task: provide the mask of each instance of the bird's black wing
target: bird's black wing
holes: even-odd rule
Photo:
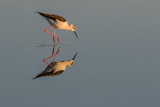
[[[45,70],[39,74],[34,78],[32,79],[35,79],[39,77],[46,76],[53,76],[58,75],[64,72],[64,70],[60,70],[55,72],[55,69],[52,68],[55,66],[56,62],[52,62],[51,64],[50,62],[50,66],[47,66]]]
[[[32,79],[34,79],[44,76],[54,76],[59,75],[65,71],[63,70],[58,70],[60,71],[56,71],[54,74],[54,71],[48,72],[43,73],[45,72],[43,72],[38,75],[34,78]]]
[[[58,15],[52,14],[52,15],[39,12],[36,13],[39,13],[41,16],[46,17],[52,19],[55,21],[57,20],[55,19],[57,19],[63,22],[66,22],[66,19],[63,17]]]

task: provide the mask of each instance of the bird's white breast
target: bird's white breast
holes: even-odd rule
[[[54,67],[55,71],[65,70],[67,66],[67,63],[65,62],[57,62],[55,66]]]
[[[65,22],[60,21],[57,19],[55,20],[57,21],[55,21],[51,19],[48,20],[50,24],[54,26],[54,28],[58,29],[62,29],[66,30],[69,26],[67,21]]]

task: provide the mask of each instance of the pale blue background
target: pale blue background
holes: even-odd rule
[[[160,0],[1,0],[0,3],[0,80],[0,107],[159,107],[160,105]],[[56,61],[71,59],[78,50],[77,58],[75,61],[76,65],[71,68],[67,68],[65,72],[61,75],[56,77],[50,77],[40,78],[36,80],[32,80],[33,77],[44,70],[47,65],[43,63],[43,59],[51,55],[52,49],[52,37],[48,34],[44,32],[44,29],[49,26],[48,22],[41,16],[35,13],[37,11],[58,14],[64,16],[70,24],[72,23],[77,26],[77,33],[80,39],[77,40],[73,32],[60,30],[55,34],[61,38],[61,45],[57,44],[61,49],[60,54],[55,57]]]

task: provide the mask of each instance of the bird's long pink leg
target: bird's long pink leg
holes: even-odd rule
[[[51,56],[43,60],[43,62],[50,66],[52,66],[47,62],[45,61],[49,59],[54,56]]]
[[[50,34],[54,36],[53,37],[54,44],[55,46],[55,35],[54,34],[56,33],[53,34],[47,30],[50,29],[52,26],[53,28],[53,25],[45,29],[45,33],[46,32]],[[56,29],[55,30],[56,32]]]
[[[53,47],[52,56],[49,57],[43,60],[43,62],[49,65],[50,67],[51,65],[47,62],[45,61],[49,59],[52,57],[53,57],[53,62],[55,62],[54,57],[55,55],[59,54],[60,50],[60,48],[58,48],[58,50],[56,54],[54,54],[54,52],[55,46]]]
[[[55,57],[58,53],[59,55],[60,49],[59,47],[58,50],[56,54],[54,54],[54,50],[55,48],[53,46],[53,50],[52,54],[53,58],[53,62],[55,62],[54,57],[54,55]]]
[[[55,28],[54,35],[58,40],[58,41],[60,45],[60,38],[55,35],[56,30]]]
[[[54,34],[53,34],[47,30],[50,29],[52,26],[53,28],[53,25],[45,29],[45,33],[46,32],[50,34],[54,36],[53,37],[54,44],[55,46],[55,36],[58,40],[60,44],[60,38],[55,35],[56,29],[54,30]]]

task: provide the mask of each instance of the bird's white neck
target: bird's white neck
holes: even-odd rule
[[[71,63],[75,61],[72,60],[67,60],[62,63],[65,63],[65,66],[71,67],[72,66]]]
[[[71,25],[68,25],[66,28],[66,30],[72,30],[73,29]]]

